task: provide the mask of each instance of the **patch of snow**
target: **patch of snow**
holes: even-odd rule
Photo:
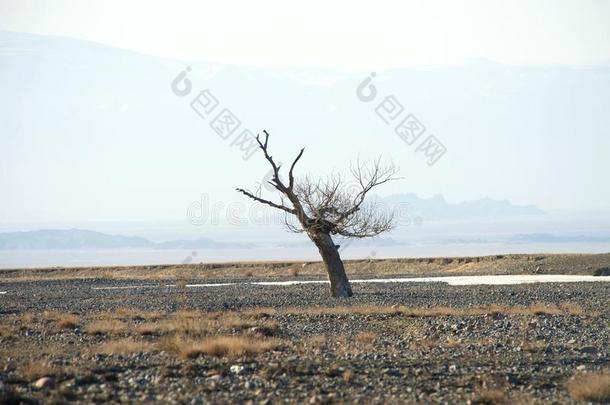
[[[406,278],[353,279],[349,282],[354,283],[408,283],[441,282],[454,286],[477,285],[509,285],[539,283],[560,283],[583,282],[610,282],[610,276],[568,275],[485,275],[481,276],[454,276],[432,277]],[[208,283],[186,284],[186,288],[214,287],[231,286],[242,284],[269,286],[286,286],[310,284],[328,284],[326,280],[294,280],[290,281],[257,281],[241,283]],[[102,287],[95,287],[92,289],[99,290],[130,289],[139,288],[160,288],[160,285],[151,285],[116,286]],[[176,284],[169,284],[162,287],[176,287]]]

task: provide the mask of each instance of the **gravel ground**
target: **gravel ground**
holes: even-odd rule
[[[172,287],[106,290],[94,290],[98,287],[156,284],[139,280],[90,279],[2,283],[0,299],[0,402],[89,402],[272,403],[286,402],[311,403],[576,403],[565,386],[571,377],[607,369],[610,363],[610,283],[580,283],[497,286],[450,286],[440,283],[408,284],[354,284],[355,297],[346,301],[329,298],[326,285],[274,286],[235,286],[187,289]],[[181,310],[220,311],[228,317],[262,308],[276,308],[254,321],[275,326],[266,334],[260,326],[219,330],[223,334],[252,333],[262,341],[268,338],[282,342],[277,348],[250,355],[226,356],[206,354],[184,359],[165,350],[146,350],[123,354],[101,354],[96,348],[110,341],[135,336],[135,329],[152,310],[169,317]],[[426,310],[437,307],[461,308],[494,305],[509,307],[538,305],[570,309],[556,314],[516,314],[499,310],[476,314],[445,313],[409,316],[386,309],[399,306]],[[126,308],[142,311],[142,316],[124,316],[129,328],[116,334],[87,332],[86,324],[101,313],[115,314]],[[75,316],[77,325],[61,328],[48,319],[49,313]],[[311,307],[347,307],[382,308],[377,310],[310,311]],[[55,371],[44,373],[27,370],[28,362],[51,364]],[[153,344],[164,337],[156,332],[134,338]],[[50,377],[45,383],[38,379],[45,374]]]

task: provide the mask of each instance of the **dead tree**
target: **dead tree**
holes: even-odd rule
[[[272,175],[269,182],[279,194],[280,202],[275,202],[261,197],[260,190],[253,192],[240,188],[235,189],[253,200],[286,212],[286,225],[292,232],[305,232],[318,249],[326,268],[330,283],[331,294],[335,297],[351,297],[353,293],[340,256],[338,247],[334,242],[331,236],[336,235],[346,238],[360,238],[373,237],[391,229],[393,225],[393,213],[379,211],[375,204],[365,202],[365,198],[372,189],[385,183],[396,179],[397,168],[392,164],[384,166],[379,159],[369,164],[358,159],[355,165],[351,165],[350,170],[353,177],[352,182],[346,181],[338,174],[333,174],[323,179],[315,180],[308,176],[295,182],[294,168],[303,155],[305,148],[301,149],[289,168],[287,183],[280,178],[281,164],[277,164],[269,153],[268,146],[269,134],[264,130],[264,142],[257,136],[256,140],[272,170]]]

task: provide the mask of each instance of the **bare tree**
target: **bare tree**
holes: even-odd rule
[[[281,164],[277,164],[269,153],[268,146],[269,134],[263,130],[265,137],[264,142],[257,136],[258,145],[272,169],[272,175],[269,182],[279,194],[280,202],[274,202],[261,197],[260,187],[255,193],[238,187],[237,191],[258,202],[284,211],[286,215],[285,225],[293,232],[305,232],[318,249],[328,272],[331,292],[334,297],[349,297],[353,295],[337,246],[332,239],[332,235],[338,235],[345,238],[360,238],[373,237],[391,229],[393,225],[393,214],[381,211],[374,203],[365,203],[365,197],[374,188],[397,178],[398,169],[392,164],[383,166],[380,158],[370,164],[359,160],[349,168],[353,178],[351,183],[338,174],[333,174],[323,179],[315,180],[307,176],[295,182],[294,168],[303,155],[305,148],[301,149],[289,168],[287,183],[280,178]]]

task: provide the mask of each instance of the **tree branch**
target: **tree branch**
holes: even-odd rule
[[[285,192],[286,187],[281,181],[279,175],[279,170],[282,165],[278,166],[273,159],[273,157],[269,155],[267,147],[268,143],[269,135],[267,131],[263,130],[265,137],[264,143],[260,141],[260,135],[256,135],[256,140],[259,145],[259,148],[263,151],[265,158],[270,164],[272,167],[274,174],[271,180],[271,184],[277,189],[282,192]]]
[[[246,190],[240,188],[236,188],[236,192],[237,191],[256,201],[270,206],[275,208],[280,209],[292,214],[296,214],[296,210],[292,209],[289,208],[283,205],[277,204],[271,201],[261,198]]]
[[[289,189],[291,190],[293,189],[294,181],[293,171],[296,164],[302,156],[305,148],[302,148],[299,153],[298,155],[293,162],[290,168],[289,173]]]

